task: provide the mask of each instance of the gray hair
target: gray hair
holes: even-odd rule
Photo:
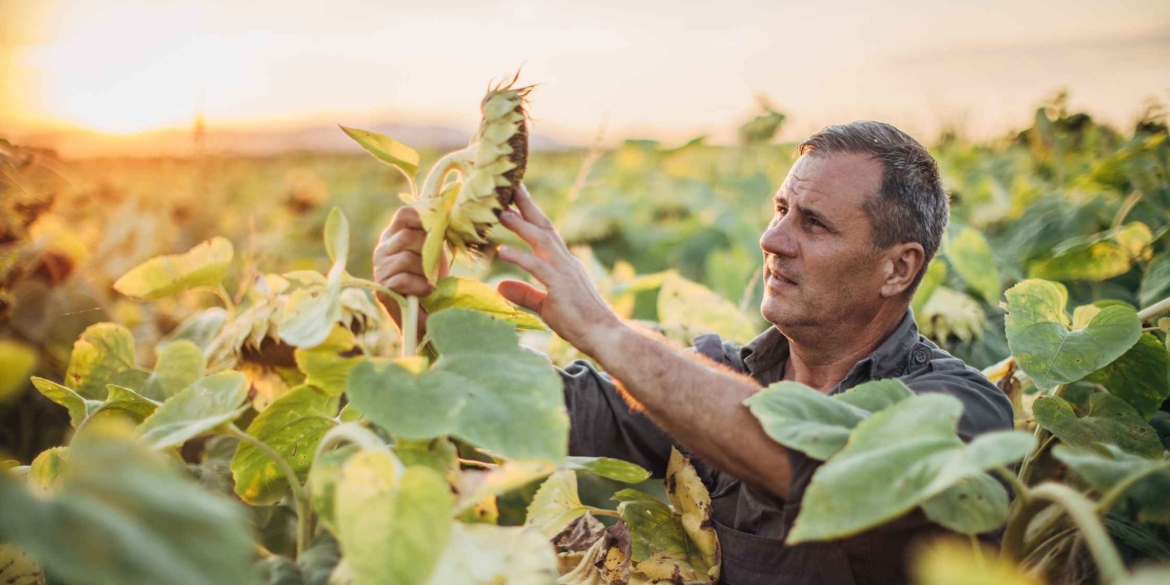
[[[799,155],[826,156],[836,153],[851,153],[868,154],[881,163],[883,170],[881,184],[876,196],[868,198],[863,206],[873,228],[874,247],[877,251],[899,243],[916,242],[923,246],[926,261],[909,288],[911,295],[924,275],[926,266],[938,251],[948,222],[949,208],[948,198],[942,183],[936,161],[922,144],[906,133],[889,124],[873,121],[858,121],[853,123],[828,126],[807,139],[796,148]]]

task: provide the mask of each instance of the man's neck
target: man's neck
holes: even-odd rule
[[[853,366],[876,350],[897,328],[905,314],[905,307],[898,304],[890,304],[878,311],[869,321],[852,325],[840,325],[829,328],[821,327],[795,337],[788,336],[790,354],[786,364],[783,379],[798,382],[827,394],[848,375]]]

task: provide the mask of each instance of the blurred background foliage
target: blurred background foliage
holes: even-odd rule
[[[75,339],[91,323],[115,320],[134,331],[142,365],[155,359],[149,350],[188,316],[218,301],[198,291],[144,304],[121,298],[110,288],[113,281],[138,263],[156,255],[183,251],[215,235],[229,237],[238,251],[228,288],[241,302],[247,280],[263,273],[322,268],[330,264],[318,240],[330,208],[339,206],[353,223],[349,270],[357,276],[370,276],[370,254],[380,233],[401,203],[396,194],[405,189],[401,175],[358,150],[351,154],[294,153],[264,158],[206,154],[187,159],[64,159],[0,140],[0,339],[5,362],[0,375],[0,449],[26,463],[42,449],[61,443],[68,422],[66,414],[26,384],[29,374],[61,380]],[[1070,112],[1062,92],[1037,109],[1032,127],[988,142],[973,142],[952,131],[927,142],[938,161],[953,204],[948,246],[932,267],[913,305],[922,330],[943,347],[981,369],[1008,356],[999,292],[1030,275],[1062,281],[1068,286],[1071,306],[1110,298],[1141,307],[1170,295],[1170,258],[1165,255],[1170,196],[1170,152],[1164,106],[1152,102],[1130,129],[1097,124],[1088,113]],[[614,148],[533,152],[525,183],[593,273],[608,300],[625,316],[646,321],[680,344],[710,329],[743,343],[768,326],[759,315],[761,254],[757,240],[771,217],[771,196],[793,162],[794,144],[772,141],[787,118],[761,95],[759,114],[739,127],[739,145],[709,145],[702,136],[678,146],[631,139]],[[516,273],[491,257],[456,265],[455,273],[491,280]],[[526,340],[562,363],[579,356],[562,342],[537,333]],[[424,169],[442,153],[422,151]]]

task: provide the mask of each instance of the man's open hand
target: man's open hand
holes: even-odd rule
[[[591,356],[604,339],[622,325],[620,318],[613,312],[601,296],[584,267],[570,252],[551,222],[535,204],[525,187],[521,185],[515,192],[514,203],[519,212],[507,209],[500,214],[500,224],[515,233],[533,249],[531,253],[504,246],[499,249],[500,258],[527,271],[547,288],[545,292],[527,283],[511,280],[500,282],[498,291],[510,301],[535,312],[560,336],[581,351]]]

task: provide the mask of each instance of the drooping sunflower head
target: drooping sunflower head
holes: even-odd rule
[[[429,172],[416,206],[419,210],[428,236],[423,248],[423,262],[428,278],[434,280],[444,242],[454,251],[475,254],[483,250],[489,243],[490,229],[498,223],[498,213],[510,205],[525,174],[529,145],[527,99],[534,86],[517,87],[515,76],[511,81],[490,86],[481,103],[481,124],[467,149],[445,155]]]
[[[519,185],[525,173],[528,154],[527,97],[534,86],[514,88],[515,78],[506,86],[501,84],[488,91],[481,103],[482,120],[476,139],[480,146],[477,150],[475,164],[477,169],[487,169],[494,173],[495,191],[498,202],[504,207],[511,204],[515,190]]]

